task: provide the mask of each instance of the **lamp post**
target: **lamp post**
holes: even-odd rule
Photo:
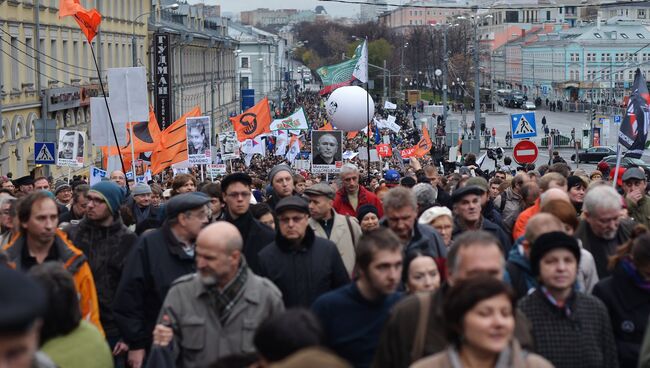
[[[137,66],[137,49],[135,29],[136,24],[139,18],[152,13],[156,10],[152,10],[138,15],[133,21],[132,34],[132,62],[134,67]],[[178,3],[174,3],[164,6],[162,6],[161,9],[168,10],[166,9],[173,10],[180,8]]]

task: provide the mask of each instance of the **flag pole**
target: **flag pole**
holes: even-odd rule
[[[102,93],[103,97],[105,103],[109,118],[114,139],[116,143],[116,146],[118,150],[118,154],[123,172],[124,172],[126,176],[126,171],[123,159],[121,153],[120,148],[115,129],[107,98],[105,91],[104,85],[101,78],[101,74],[96,57],[93,46],[90,41],[89,44],[94,63],[95,64]],[[127,196],[129,192],[129,187],[127,184]],[[108,153],[110,157],[110,148]]]
[[[367,91],[366,99],[367,117],[368,121],[367,126],[367,133],[368,131],[367,138],[367,154],[368,158],[367,167],[367,185],[369,185],[371,180],[370,173],[370,164],[371,160],[370,153],[370,131],[371,133],[370,126],[369,105],[369,101],[368,82],[366,82],[366,93]]]
[[[615,170],[613,182],[612,184],[613,188],[616,188],[616,186],[619,174],[619,170],[621,162],[621,152],[620,141],[617,145],[617,156]]]

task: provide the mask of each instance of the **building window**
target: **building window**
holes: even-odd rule
[[[18,38],[14,37],[11,37],[11,70],[12,75],[11,76],[11,82],[12,80],[11,86],[12,92],[20,92],[20,84],[19,75],[20,77],[19,68],[20,66],[19,61],[20,61],[18,53],[19,44],[18,43]]]
[[[594,36],[599,39],[603,38],[602,37],[600,33],[594,33]]]
[[[609,53],[603,53],[601,56],[601,61],[604,62],[610,62],[611,60],[611,54]]]
[[[240,81],[240,85],[242,90],[244,89],[248,89],[249,87],[249,78],[247,77],[241,77]]]
[[[639,39],[645,39],[645,37],[642,33],[638,33],[636,34]]]
[[[578,53],[570,53],[570,61],[575,62],[579,62],[580,60],[580,54]]]
[[[250,67],[249,64],[249,58],[247,57],[242,57],[241,60],[241,68],[245,68],[246,69]]]
[[[624,33],[620,33],[621,37],[624,39],[629,39],[628,35]]]
[[[638,9],[637,14],[638,18],[641,19],[645,19],[646,17],[646,10],[644,9]]]

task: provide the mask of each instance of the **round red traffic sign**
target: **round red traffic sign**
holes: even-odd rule
[[[522,140],[516,144],[513,150],[513,157],[515,161],[519,164],[527,164],[534,163],[537,158],[539,153],[538,148],[534,142],[527,140]]]

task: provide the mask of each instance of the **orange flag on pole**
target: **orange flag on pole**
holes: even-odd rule
[[[101,14],[96,9],[86,10],[79,2],[79,0],[60,0],[59,7],[59,18],[67,16],[73,16],[75,20],[78,24],[81,30],[86,36],[89,43],[93,40],[97,33],[101,20]]]
[[[151,171],[153,175],[161,172],[166,168],[173,164],[188,160],[187,144],[186,121],[187,117],[197,117],[201,115],[201,111],[198,106],[185,114],[162,132],[158,143],[152,153],[151,162]]]
[[[358,131],[354,131],[352,132],[348,132],[347,137],[347,139],[352,139],[356,137],[357,136],[359,132]]]
[[[415,156],[419,158],[423,157],[424,156],[428,153],[429,153],[432,147],[432,142],[429,135],[428,129],[424,126],[422,133],[422,137],[421,139],[415,147],[416,148],[413,154]]]
[[[333,131],[334,129],[332,125],[329,121],[325,121],[327,122],[319,129],[317,130],[322,131]]]
[[[238,141],[244,141],[248,139],[252,139],[257,136],[264,133],[270,133],[271,115],[267,96],[258,103],[241,114],[231,118],[230,119],[237,134]]]

